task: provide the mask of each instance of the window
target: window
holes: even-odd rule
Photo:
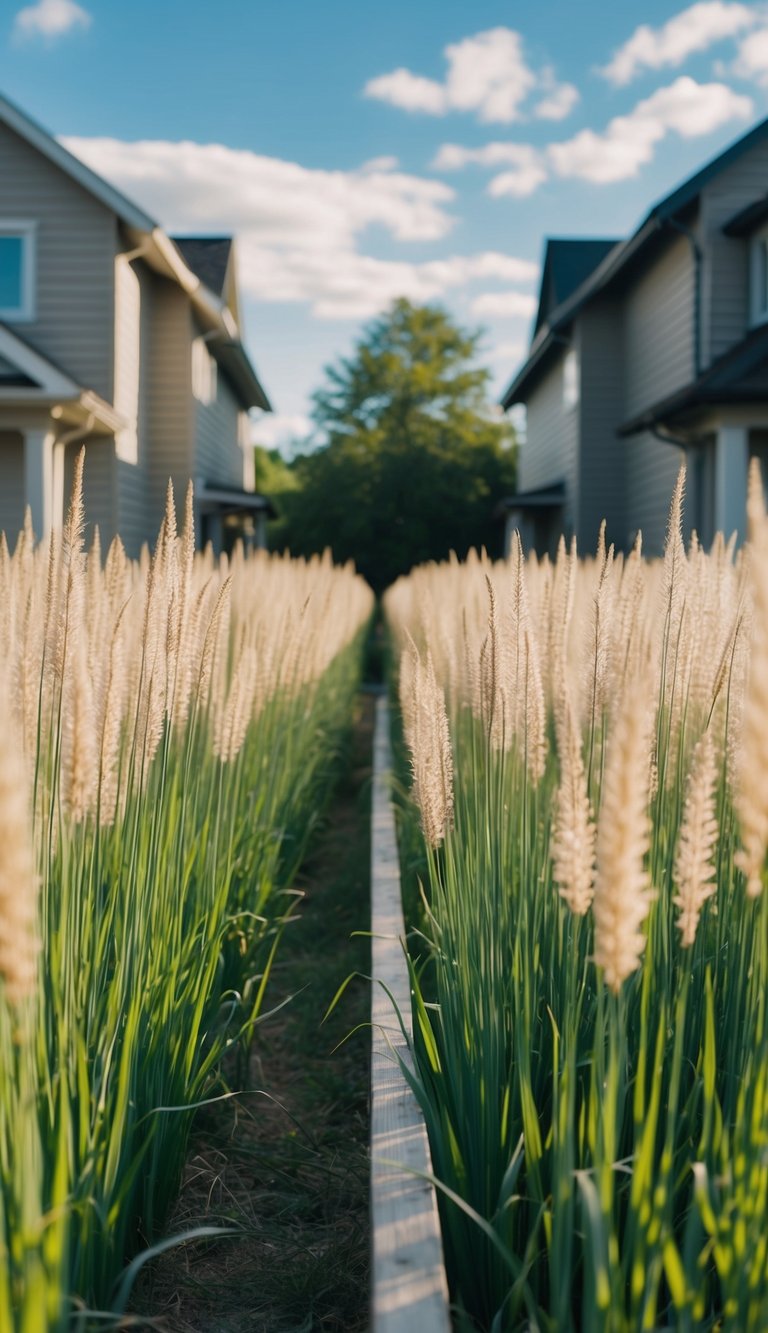
[[[575,407],[579,403],[580,387],[579,362],[577,350],[571,347],[566,353],[563,364],[563,408],[568,409]]]
[[[751,322],[755,324],[768,320],[768,232],[764,232],[752,240],[751,255]]]
[[[0,222],[0,318],[8,320],[30,320],[34,318],[34,223]]]
[[[217,364],[215,360],[210,354],[204,338],[200,337],[194,339],[192,346],[192,391],[195,398],[204,405],[209,405],[215,401],[217,396]]]

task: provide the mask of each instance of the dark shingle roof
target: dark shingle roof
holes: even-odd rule
[[[564,238],[547,238],[546,249],[540,293],[540,298],[535,327],[536,332],[546,320],[549,314],[559,306],[586,280],[611,249],[620,243],[618,239]]]
[[[206,287],[217,296],[222,296],[228,263],[232,246],[232,236],[200,237],[191,236],[175,237],[171,238],[188,266]]]
[[[581,283],[556,307],[548,312],[540,328],[536,330],[527,361],[502,396],[501,404],[506,410],[516,402],[522,401],[533,379],[544,367],[551,353],[563,339],[567,329],[574,316],[592,296],[606,287],[652,244],[657,242],[666,225],[677,225],[695,203],[705,185],[744,153],[768,137],[768,118],[766,118],[654,206],[632,236],[609,251]]]

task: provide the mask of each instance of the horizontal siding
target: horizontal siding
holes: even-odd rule
[[[585,308],[578,320],[581,370],[581,393],[579,514],[576,529],[579,546],[582,551],[593,551],[602,519],[606,520],[607,540],[620,549],[624,548],[627,538],[625,504],[625,462],[627,442],[616,434],[623,410],[623,346],[621,306],[617,301],[599,298]]]
[[[114,215],[56,166],[5,126],[0,124],[0,218],[36,221],[36,314],[35,321],[15,324],[20,334],[79,383],[111,401],[113,382],[113,302],[114,262],[117,246],[117,223]]]
[[[659,556],[663,550],[670,500],[680,466],[685,461],[683,451],[673,445],[661,442],[648,432],[633,436],[626,441],[626,512],[627,544],[632,542],[638,530],[643,532],[643,552],[649,556]]]
[[[209,483],[243,487],[243,455],[238,436],[239,401],[219,369],[216,400],[210,404],[195,403],[196,431],[195,475]]]
[[[768,144],[763,143],[752,148],[719,174],[703,191],[701,200],[700,233],[703,256],[702,295],[702,352],[704,365],[725,352],[746,334],[749,322],[749,239],[723,236],[722,227],[733,215],[748,205],[765,196],[768,179]]]
[[[624,412],[628,418],[692,381],[694,363],[693,352],[694,268],[689,242],[680,236],[648,268],[641,272],[624,294],[624,327],[623,332],[625,367]]]
[[[148,524],[150,533],[155,535],[162,519],[168,479],[173,481],[178,511],[182,506],[188,480],[194,475],[192,430],[191,363],[192,321],[189,299],[179,287],[158,277],[153,284],[151,329],[144,341],[149,363],[146,370],[147,400],[145,409],[148,504]]]
[[[578,407],[564,409],[563,404],[563,373],[564,355],[560,355],[556,363],[537,385],[527,402],[526,442],[520,451],[518,485],[520,491],[535,489],[566,480],[566,504],[563,519],[565,529],[569,534],[574,530],[578,508],[577,484],[578,442]]]
[[[0,531],[4,532],[9,548],[13,550],[19,532],[23,524],[25,503],[24,448],[23,437],[20,432],[0,431]]]

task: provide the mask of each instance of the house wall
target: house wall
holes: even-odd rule
[[[191,349],[193,328],[189,299],[177,285],[156,275],[152,275],[151,312],[151,327],[144,343],[144,352],[147,362],[144,373],[147,390],[144,410],[147,469],[147,512],[143,527],[154,535],[162,522],[168,478],[173,481],[177,511],[182,511],[187,482],[194,474],[194,445],[193,402],[191,388]]]
[[[764,196],[768,177],[768,144],[762,143],[742,154],[736,162],[722,170],[702,191],[699,225],[699,237],[703,255],[702,278],[702,367],[723,353],[746,334],[749,322],[749,239],[724,236],[722,225],[743,208]]]
[[[625,440],[626,492],[626,546],[631,546],[639,528],[643,535],[643,553],[649,556],[660,556],[663,551],[669,505],[679,469],[685,460],[684,450],[659,440],[646,431]]]
[[[623,295],[623,336],[625,371],[624,384],[624,419],[632,417],[691,381],[694,364],[693,348],[694,266],[689,241],[683,236],[678,236],[634,279]]]
[[[242,487],[244,474],[243,453],[239,443],[238,420],[241,404],[219,368],[217,380],[217,394],[214,402],[207,404],[194,401],[195,419],[195,457],[194,476],[207,482]]]
[[[563,368],[565,356],[561,354],[553,366],[539,381],[527,401],[527,419],[526,442],[519,452],[518,489],[522,491],[539,488],[564,480],[566,484],[566,503],[563,518],[564,529],[569,536],[574,529],[578,512],[578,443],[579,407],[563,408]]]
[[[623,335],[621,306],[617,299],[598,297],[580,315],[578,320],[581,374],[579,449],[579,505],[576,529],[579,547],[584,552],[595,549],[600,524],[605,517],[607,541],[622,549],[626,542],[625,469],[627,441],[617,436],[617,426],[623,417]]]
[[[117,246],[117,224],[115,216],[78,184],[4,125],[0,125],[0,218],[36,221],[36,316],[33,322],[13,322],[14,329],[79,383],[111,401],[113,385],[113,316],[114,262]]]
[[[0,530],[5,533],[9,549],[13,551],[19,531],[23,523],[25,500],[24,449],[23,435],[19,432],[2,430],[0,434]]]

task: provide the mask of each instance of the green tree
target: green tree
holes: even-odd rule
[[[475,364],[480,334],[458,328],[440,307],[418,307],[402,299],[367,327],[352,356],[327,369],[327,384],[314,395],[313,419],[328,442],[292,463],[300,488],[281,497],[287,543],[296,554],[310,554],[330,545],[337,560],[352,559],[374,588],[381,590],[416,563],[446,557],[452,549],[462,556],[472,546],[499,544],[493,520],[494,506],[515,484],[514,434],[508,423],[492,415],[488,394],[489,371]]]

